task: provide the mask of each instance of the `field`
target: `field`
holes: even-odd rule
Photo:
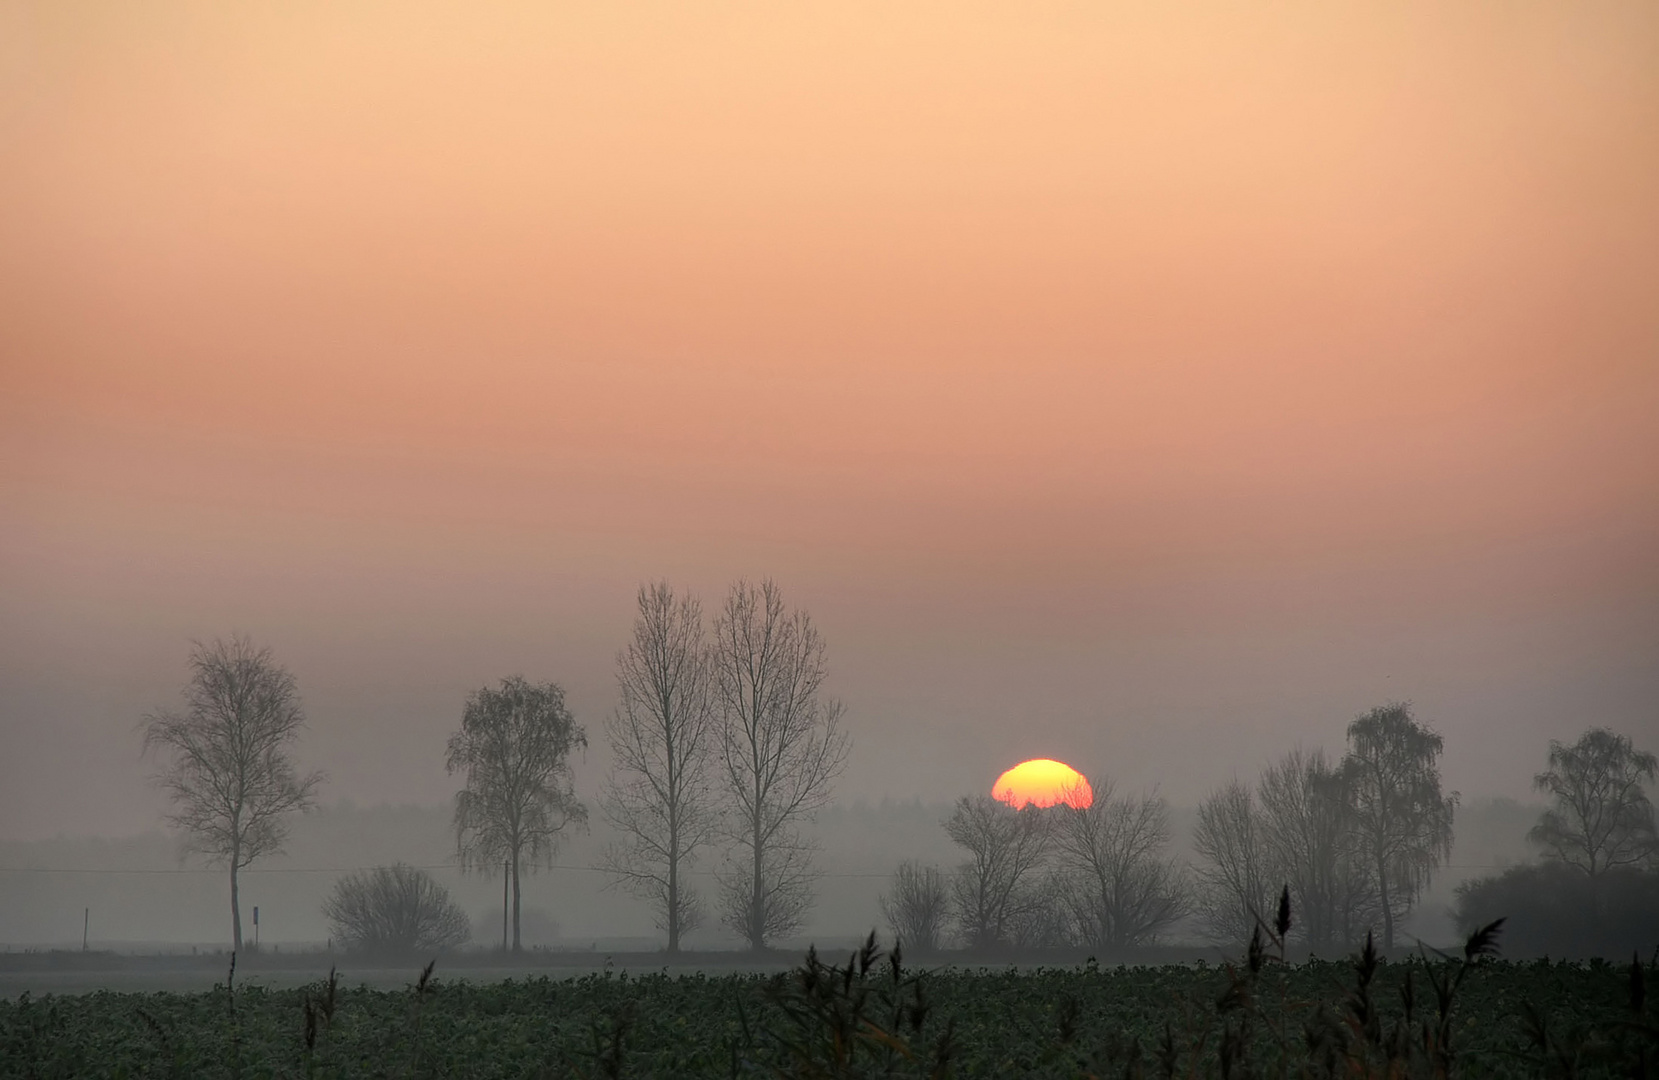
[[[1331,1075],[1646,1076],[1659,1062],[1659,1038],[1644,993],[1655,972],[1637,964],[1508,963],[1478,954],[1436,960],[1279,963],[1255,949],[1236,966],[1098,967],[924,970],[898,964],[872,946],[834,963],[811,955],[787,973],[761,974],[540,977],[478,984],[413,970],[402,990],[325,981],[299,987],[241,986],[232,974],[210,991],[189,993],[93,993],[0,1002],[0,1074],[7,1077],[140,1076],[214,1077],[843,1076]]]

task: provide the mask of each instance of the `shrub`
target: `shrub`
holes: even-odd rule
[[[373,953],[403,953],[447,948],[463,943],[471,936],[468,918],[443,887],[424,871],[401,863],[352,873],[340,879],[322,909],[333,927],[334,936],[350,951]]]
[[[916,953],[933,953],[942,946],[949,906],[946,879],[938,868],[907,860],[900,865],[893,879],[890,891],[879,898],[880,909],[897,939]]]
[[[1456,913],[1460,927],[1468,930],[1505,915],[1506,952],[1515,957],[1547,955],[1558,958],[1627,958],[1636,949],[1645,955],[1659,945],[1659,872],[1620,868],[1593,877],[1560,862],[1516,866],[1499,874],[1470,880],[1457,889]]]

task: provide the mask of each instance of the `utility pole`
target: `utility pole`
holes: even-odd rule
[[[503,908],[503,951],[505,955],[508,950],[508,892],[510,868],[510,861],[504,861]]]
[[[88,951],[88,940],[90,911],[89,907],[84,909],[83,918],[83,952]]]

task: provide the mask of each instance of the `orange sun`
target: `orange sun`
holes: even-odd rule
[[[1079,810],[1092,804],[1092,790],[1085,776],[1062,762],[1045,758],[1026,761],[1005,772],[997,779],[992,791],[993,797],[1016,808],[1032,805],[1048,808],[1062,802]]]

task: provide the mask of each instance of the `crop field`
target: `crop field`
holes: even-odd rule
[[[447,981],[429,968],[400,990],[346,987],[336,979],[284,990],[238,986],[232,973],[210,992],[97,993],[0,1001],[0,1075],[8,1077],[185,1077],[1270,1076],[1641,1076],[1659,1069],[1659,1035],[1646,994],[1655,968],[1642,964],[1511,963],[1480,954],[1384,963],[1367,954],[1344,961],[1282,965],[1257,947],[1235,966],[1079,967],[1028,970],[912,969],[871,945],[835,962],[812,955],[783,975],[591,975],[565,980],[539,978],[483,984]]]

